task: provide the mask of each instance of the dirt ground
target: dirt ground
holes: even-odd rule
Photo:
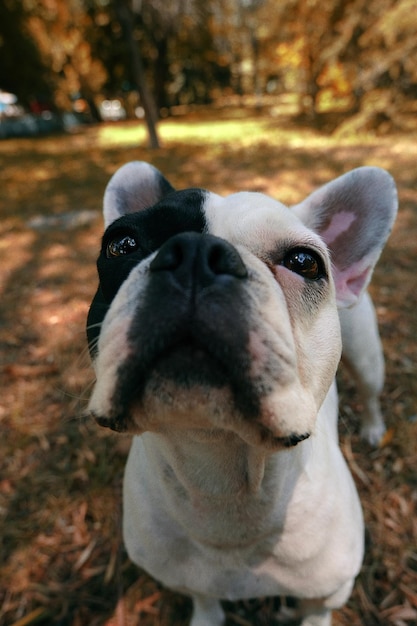
[[[161,124],[163,148],[155,153],[132,141],[138,124],[88,127],[72,135],[0,141],[0,257],[1,261],[0,342],[0,513],[1,535],[0,578],[0,625],[46,624],[54,626],[148,626],[186,623],[191,608],[188,600],[164,590],[127,560],[120,537],[121,478],[130,439],[109,434],[82,416],[93,380],[85,339],[85,317],[96,286],[95,262],[102,230],[100,211],[104,186],[116,168],[130,159],[150,160],[178,187],[201,186],[223,194],[245,189],[266,192],[289,204],[297,202],[317,186],[359,165],[378,165],[389,169],[398,184],[400,209],[395,228],[375,272],[371,290],[376,305],[386,357],[386,384],[381,402],[389,430],[381,446],[375,450],[359,441],[357,417],[362,409],[347,376],[341,371],[341,444],[359,489],[366,519],[367,551],[364,565],[349,603],[334,615],[334,626],[399,626],[417,624],[417,232],[417,135],[335,137],[297,126],[291,119],[236,111],[190,114],[176,122],[186,128],[186,137],[175,131],[175,121]],[[277,601],[267,599],[226,605],[230,625],[285,623],[276,615]]]

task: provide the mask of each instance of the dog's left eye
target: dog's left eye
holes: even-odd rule
[[[288,269],[298,274],[304,278],[311,280],[318,280],[326,275],[326,271],[323,261],[319,255],[314,251],[306,249],[298,248],[289,251],[283,258],[282,265]]]
[[[108,242],[106,249],[106,254],[107,258],[111,258],[123,256],[130,254],[138,249],[138,244],[135,238],[130,235],[123,235],[115,238]]]

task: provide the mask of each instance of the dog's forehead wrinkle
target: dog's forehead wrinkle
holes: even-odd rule
[[[253,192],[240,192],[224,198],[208,194],[205,205],[205,211],[210,232],[229,241],[236,246],[242,245],[251,251],[260,258],[265,260],[283,253],[287,250],[294,247],[311,247],[325,255],[327,250],[324,242],[316,233],[302,223],[298,216],[282,203],[262,194]]]

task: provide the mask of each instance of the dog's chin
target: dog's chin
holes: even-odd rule
[[[277,394],[277,401],[253,380],[244,365],[244,360],[219,358],[219,351],[188,343],[184,345],[172,346],[160,353],[146,368],[136,369],[133,363],[126,363],[123,371],[119,371],[119,382],[110,404],[110,410],[105,411],[95,410],[93,402],[91,412],[99,425],[121,432],[136,434],[147,432],[167,433],[173,430],[185,430],[211,434],[215,432],[233,433],[250,445],[275,450],[285,447],[292,447],[310,436],[311,429],[306,427],[303,419],[293,422],[295,417],[291,411],[291,425],[278,420],[279,415],[288,414],[286,402],[281,403],[280,398],[287,396],[283,387]],[[289,384],[291,405],[295,393],[298,399],[300,394]],[[303,418],[305,412],[302,406]]]
[[[310,432],[298,432],[269,427],[263,424],[261,415],[254,415],[250,418],[243,416],[240,410],[236,408],[236,398],[231,388],[226,385],[213,386],[206,381],[202,382],[195,373],[186,376],[182,370],[181,385],[178,380],[164,377],[167,368],[171,373],[171,364],[165,363],[150,375],[141,398],[133,400],[128,411],[108,417],[94,416],[98,424],[120,433],[139,434],[150,432],[165,434],[174,431],[187,431],[200,439],[212,440],[233,434],[249,445],[272,451],[293,447],[310,436]]]
[[[189,345],[171,348],[157,357],[147,373],[140,393],[133,392],[130,406],[131,424],[139,430],[164,431],[168,429],[198,429],[203,430],[228,429],[228,425],[240,411],[235,407],[239,397],[239,388],[242,383],[237,376],[223,365],[221,360],[201,347]],[[247,411],[254,417],[256,412],[255,407],[250,408],[255,400],[247,398]]]

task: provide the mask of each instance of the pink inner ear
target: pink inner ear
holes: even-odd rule
[[[365,258],[344,270],[333,267],[333,274],[336,291],[337,303],[339,307],[348,307],[356,303],[361,294],[366,287],[371,275],[373,265],[368,263]]]
[[[353,222],[355,221],[356,217],[354,213],[347,211],[340,211],[342,212],[335,213],[332,217],[329,224],[325,230],[320,232],[320,235],[327,245],[332,244],[340,235],[348,230]]]

